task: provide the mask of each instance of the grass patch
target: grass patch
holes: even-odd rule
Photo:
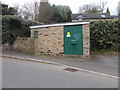
[[[111,53],[109,54],[114,53],[118,53],[118,50],[112,48],[108,48],[106,49],[93,49],[90,51],[94,54],[108,54]]]

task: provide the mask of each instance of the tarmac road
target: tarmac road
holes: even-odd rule
[[[36,62],[26,61],[19,60],[8,58],[3,58],[2,61],[2,71],[3,69],[2,75],[2,79],[3,79],[2,83],[2,87],[5,88],[118,88],[118,81],[117,79],[104,76],[80,71],[72,72],[64,70],[65,68],[66,67],[54,65],[41,63]]]
[[[58,58],[45,57],[41,57],[30,55],[24,53],[20,53],[12,51],[6,51],[8,52],[3,52],[3,55],[13,56],[17,57],[26,58],[36,59],[38,60],[49,61],[62,64],[67,65],[74,67],[80,68],[93,71],[106,74],[114,76],[118,76],[118,56],[102,56],[100,55],[96,56],[97,58],[89,60],[84,60],[86,61],[82,62],[78,59],[76,58],[69,59],[71,58],[66,59],[68,58],[60,58],[56,57]]]

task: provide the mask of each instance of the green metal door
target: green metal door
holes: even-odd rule
[[[64,26],[64,54],[77,54],[82,55],[83,53],[82,37],[82,25],[76,25],[72,26]]]

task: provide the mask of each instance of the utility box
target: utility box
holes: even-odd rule
[[[82,34],[82,25],[75,25],[71,26],[64,26],[64,54],[78,54],[83,55],[83,41],[82,37],[83,39]],[[70,32],[70,37],[68,37],[68,35]]]
[[[84,22],[77,22],[65,23],[51,24],[45,25],[33,26],[29,27],[31,28],[31,38],[35,38],[35,42],[36,54],[40,54],[57,55],[76,55],[89,56],[90,54],[90,31],[89,26],[90,22],[86,22],[88,21]]]

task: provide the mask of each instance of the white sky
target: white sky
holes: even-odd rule
[[[97,4],[101,2],[99,1],[107,1],[108,2],[106,6],[107,7],[108,7],[112,15],[113,15],[117,14],[117,10],[116,9],[118,5],[118,3],[120,0],[50,0],[48,1],[52,4],[59,5],[66,5],[70,6],[71,9],[73,13],[78,13],[78,8],[83,5],[85,4],[96,3]],[[28,2],[40,1],[38,0],[18,0],[20,1],[16,0],[0,0],[0,1],[9,5],[12,6],[15,4],[19,4],[22,5]]]

